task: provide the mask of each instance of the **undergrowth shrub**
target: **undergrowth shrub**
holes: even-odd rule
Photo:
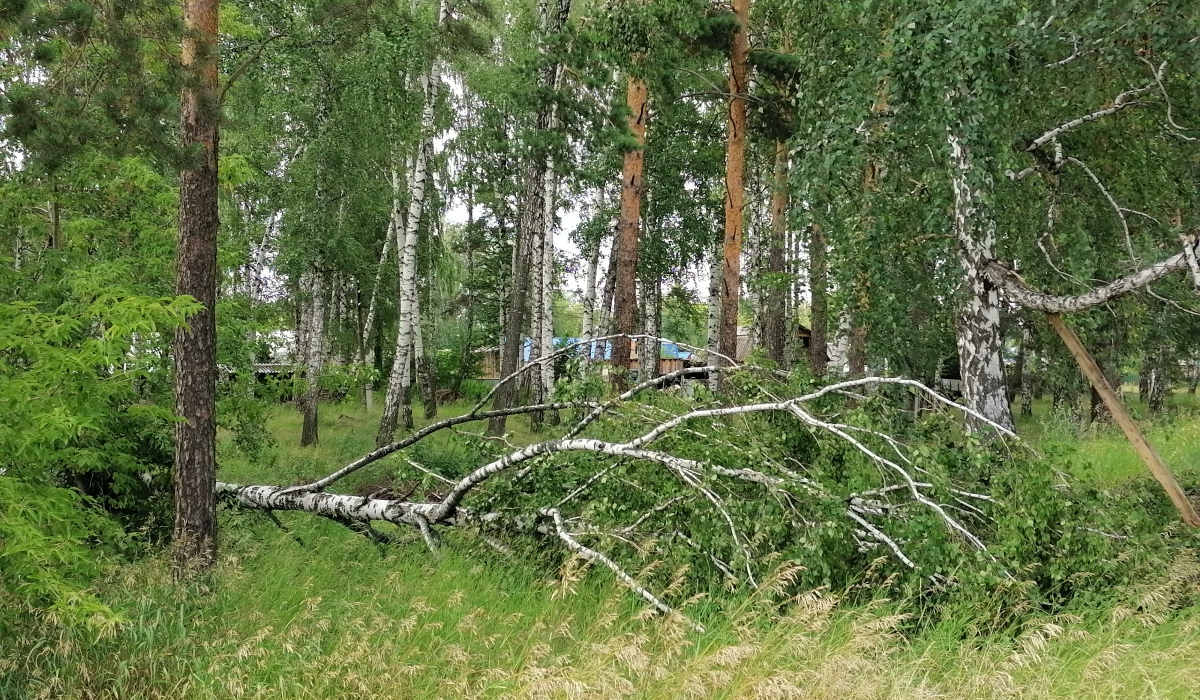
[[[97,553],[140,541],[160,541],[169,531],[171,519],[172,412],[169,401],[170,368],[162,354],[151,350],[198,306],[189,300],[95,295],[48,312],[26,303],[0,304],[0,452],[0,583],[24,608],[47,610],[67,622],[88,622],[104,616],[104,609],[86,590],[87,577],[95,571]],[[139,535],[134,539],[118,536],[122,530]]]

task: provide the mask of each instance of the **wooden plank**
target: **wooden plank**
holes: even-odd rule
[[[1058,314],[1046,312],[1047,318],[1065,344],[1091,384],[1097,391],[1140,457],[1163,488],[1180,514],[1184,522],[1194,527],[1200,527],[1200,518],[1173,474],[1150,444],[1093,359],[1072,329],[1066,325]]]

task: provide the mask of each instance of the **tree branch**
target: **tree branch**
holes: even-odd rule
[[[991,261],[984,269],[984,276],[1000,290],[1009,301],[1021,307],[1053,313],[1073,313],[1097,306],[1152,283],[1163,277],[1188,267],[1187,256],[1183,251],[1167,259],[1080,295],[1072,296],[1056,296],[1042,292],[1030,286],[1019,274],[995,261]],[[1184,247],[1194,252],[1197,242],[1195,234],[1184,237]]]

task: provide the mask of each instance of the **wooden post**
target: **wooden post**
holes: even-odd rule
[[[1138,454],[1170,498],[1185,523],[1194,527],[1200,527],[1200,518],[1172,473],[1149,443],[1091,356],[1073,331],[1066,325],[1058,314],[1047,312],[1047,318],[1067,347],[1092,385],[1098,392]]]

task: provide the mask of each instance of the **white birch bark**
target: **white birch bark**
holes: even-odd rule
[[[597,324],[596,304],[597,290],[597,281],[601,247],[603,242],[602,238],[596,241],[589,254],[587,271],[582,306],[582,325],[581,334],[584,340],[589,340],[595,336]],[[594,209],[597,218],[603,210],[603,199],[604,191],[603,187],[597,187]],[[593,347],[588,343],[585,355],[585,367],[589,365],[593,355]]]
[[[1000,290],[1008,301],[1026,308],[1059,314],[1079,312],[1102,304],[1141,288],[1175,272],[1187,269],[1189,265],[1188,258],[1196,255],[1197,238],[1188,236],[1183,239],[1184,251],[1133,273],[1076,296],[1055,296],[1030,287],[1018,274],[994,261],[988,262],[982,272],[988,281]]]
[[[547,357],[554,352],[553,337],[553,306],[554,246],[553,235],[556,206],[557,179],[551,164],[548,164],[545,175],[544,209],[543,220],[543,240],[540,284],[541,288],[540,332],[538,341],[541,357]],[[548,401],[553,394],[555,379],[553,362],[547,362],[542,365],[540,375],[541,389],[540,402]]]
[[[611,334],[612,326],[612,310],[615,293],[614,285],[619,238],[614,236],[610,251],[606,272],[601,284],[598,297],[599,305],[595,312],[595,327],[597,336],[605,336]],[[599,358],[604,359],[604,346],[596,348]]]
[[[721,287],[723,271],[722,247],[716,247],[713,252],[709,270],[708,293],[707,333],[706,348],[708,352],[707,360],[711,365],[715,356],[719,349],[721,322]],[[717,377],[714,373],[709,379],[709,388],[715,391],[718,384]]]
[[[544,216],[545,208],[544,202],[539,202],[540,211],[530,236],[529,243],[530,247],[528,308],[530,349],[530,361],[532,362],[541,357],[541,332],[543,324],[543,295],[544,289],[542,284],[543,274],[545,230]],[[534,382],[535,402],[540,402],[541,385],[539,380]],[[543,175],[543,186],[539,199],[544,200],[544,172]]]
[[[841,374],[846,372],[849,361],[849,352],[851,325],[851,320],[849,315],[844,309],[839,318],[838,325],[831,343],[828,347],[828,362],[827,369]]]
[[[418,145],[413,162],[411,195],[402,239],[398,239],[398,257],[400,276],[400,300],[399,327],[394,360],[377,439],[378,444],[390,442],[395,431],[398,416],[412,383],[412,352],[414,325],[420,322],[414,313],[416,292],[416,248],[417,234],[424,207],[428,168],[426,143],[433,137],[434,111],[440,74],[436,56],[424,80],[424,102],[422,116],[422,141]],[[445,14],[444,2],[439,14]],[[412,423],[410,416],[405,424]]]
[[[963,298],[957,316],[957,341],[965,405],[997,423],[1011,429],[1013,424],[1004,375],[998,289],[986,276],[986,266],[992,258],[995,241],[995,221],[980,205],[984,195],[976,181],[987,187],[990,179],[985,172],[975,173],[969,150],[952,127],[947,132],[954,199],[954,228],[959,244],[960,261],[963,271]]]
[[[656,340],[659,336],[657,321],[658,295],[659,291],[657,279],[642,283],[642,296],[643,332],[647,337],[639,340],[639,382],[654,378],[657,374],[658,356],[660,352],[660,341]]]
[[[374,361],[374,355],[373,346],[369,343],[377,311],[378,294],[381,284],[383,270],[389,258],[394,237],[398,227],[397,223],[400,218],[399,207],[398,174],[393,170],[392,177],[395,194],[393,200],[393,211],[386,230],[384,243],[380,256],[369,299],[367,312],[360,339],[360,363],[369,363]]]
[[[319,380],[323,365],[324,355],[323,345],[324,301],[325,290],[323,276],[318,267],[314,265],[306,274],[301,283],[306,292],[305,308],[302,313],[303,343],[301,352],[305,368],[304,390],[300,402],[303,418],[301,445],[306,446],[314,444],[318,441],[318,431],[317,426],[319,398]]]
[[[601,242],[598,241],[590,253],[582,306],[582,330],[581,334],[584,340],[589,340],[595,336],[595,311],[597,280]],[[585,355],[585,365],[588,365],[593,357],[593,347],[588,343]]]

